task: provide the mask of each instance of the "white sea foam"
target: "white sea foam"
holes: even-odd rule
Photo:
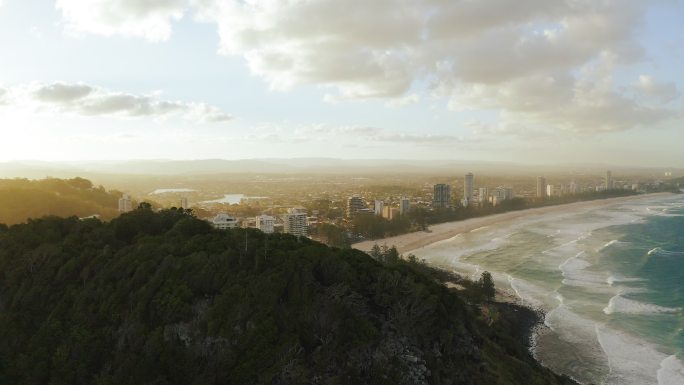
[[[544,300],[548,297],[548,292],[526,281],[514,277],[509,274],[506,274],[508,282],[511,288],[521,300],[522,304],[538,309],[548,309],[547,301]]]
[[[671,251],[665,250],[660,247],[658,247],[651,249],[647,254],[650,256],[654,255],[659,256],[669,257],[678,256],[684,256],[684,252],[675,251]]]
[[[607,291],[608,289],[606,282],[606,273],[602,272],[592,271],[586,270],[593,265],[585,259],[581,258],[586,253],[582,251],[567,259],[557,267],[561,272],[563,277],[562,284],[568,286],[589,288],[605,292],[613,293],[613,291]]]
[[[658,385],[680,385],[684,384],[684,363],[674,355],[671,355],[664,359],[660,364],[660,368],[657,372],[657,381]]]
[[[602,384],[611,385],[640,384],[639,385],[659,384],[659,378],[663,362],[668,356],[658,351],[651,345],[644,341],[604,326],[596,325],[596,337],[609,360],[610,373]],[[662,373],[663,378],[670,373]],[[680,381],[672,384],[682,384]]]
[[[617,240],[611,240],[598,249],[597,251],[601,251],[612,246],[617,246],[629,244],[629,242],[625,242]]]
[[[604,313],[609,315],[617,313],[638,315],[651,314],[675,314],[681,312],[682,309],[678,308],[665,307],[653,304],[641,302],[623,297],[620,293],[610,299],[608,305],[603,309]]]
[[[645,280],[640,278],[636,278],[626,277],[619,274],[610,274],[606,280],[606,283],[610,286],[614,286],[615,283],[630,282],[642,282]]]

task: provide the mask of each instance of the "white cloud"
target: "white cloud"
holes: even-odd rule
[[[56,0],[56,8],[62,12],[66,31],[74,35],[93,34],[107,36],[139,37],[152,41],[160,41],[167,40],[171,34],[173,21],[178,20],[182,17],[187,4],[187,0]]]
[[[670,82],[659,82],[649,75],[640,75],[635,85],[639,91],[648,96],[655,98],[660,101],[666,103],[672,101],[680,96],[676,83]]]
[[[202,103],[161,100],[158,95],[139,95],[110,91],[105,89],[84,84],[77,84],[57,82],[49,84],[36,83],[25,86],[18,86],[6,91],[6,103],[50,112],[86,116],[143,117],[159,119],[174,116],[179,116],[194,121],[211,123],[228,121],[232,119],[231,115],[222,112],[219,108]]]
[[[452,110],[468,108],[494,109],[503,108],[498,133],[512,133],[525,130],[539,133],[550,127],[556,131],[580,133],[623,131],[631,128],[658,123],[674,116],[674,112],[662,106],[653,106],[642,103],[637,99],[626,96],[615,83],[613,76],[617,55],[604,51],[597,59],[581,67],[574,76],[566,72],[549,73],[545,75],[533,75],[496,84],[478,84],[463,86],[455,91],[449,105]]]
[[[388,105],[410,104],[417,101],[416,87],[427,84],[432,96],[449,98],[451,108],[484,108],[502,111],[509,121],[508,127],[545,126],[549,129],[574,132],[617,131],[659,122],[671,114],[665,109],[651,104],[647,107],[637,98],[629,98],[611,77],[617,67],[642,59],[644,53],[633,37],[647,5],[638,0],[574,0],[558,1],[536,0],[487,0],[473,1],[427,0],[418,2],[407,0],[367,0],[215,1],[195,2],[199,19],[217,24],[221,41],[221,53],[228,55],[242,55],[252,73],[263,78],[275,89],[285,89],[302,84],[316,84],[336,90],[338,94],[326,93],[325,100],[333,103],[352,98],[388,98]],[[643,92],[667,98],[677,97],[670,87],[643,85]],[[589,74],[597,65],[604,66],[601,74]]]
[[[217,24],[221,54],[242,56],[251,73],[264,79],[273,89],[284,90],[301,85],[315,85],[327,88],[324,100],[334,103],[350,99],[382,98],[390,107],[417,103],[423,95],[448,100],[450,109],[488,109],[500,112],[508,131],[518,130],[590,133],[627,130],[635,127],[656,124],[674,115],[665,105],[680,96],[675,85],[645,77],[636,84],[617,84],[613,74],[623,67],[643,60],[645,54],[635,36],[642,24],[647,8],[661,1],[647,2],[639,0],[371,0],[99,0],[95,1],[57,0],[57,7],[63,12],[68,30],[106,35],[140,36],[149,40],[168,39],[174,19],[181,18],[186,9],[193,9],[195,20]]]
[[[321,125],[302,126],[293,130],[289,138],[292,142],[298,142],[317,141],[331,143],[347,143],[351,142],[357,145],[366,145],[382,143],[391,144],[419,144],[425,146],[441,146],[472,142],[479,139],[472,138],[468,138],[452,135],[409,132],[397,132],[394,130],[376,127],[362,126],[333,126],[321,124]]]

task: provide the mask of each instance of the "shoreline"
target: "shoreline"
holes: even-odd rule
[[[420,249],[435,243],[441,242],[462,234],[497,225],[507,226],[514,225],[516,220],[528,219],[547,214],[589,213],[594,209],[626,202],[637,202],[659,197],[668,197],[676,194],[663,192],[580,202],[522,210],[435,225],[432,232],[418,232],[354,244],[353,248],[363,250],[364,244],[370,248],[374,244],[391,246],[395,245],[400,253],[406,254],[415,251],[419,253]],[[586,377],[574,375],[560,367],[553,369],[553,360],[544,356],[544,349],[538,350],[538,342],[557,333],[546,322],[546,317],[553,311],[522,300],[514,287],[510,291],[507,286],[496,281],[498,287],[495,301],[505,308],[508,303],[512,312],[507,313],[515,320],[515,334],[523,339],[531,356],[542,366],[559,375],[564,375],[578,384],[597,383],[594,377]],[[641,347],[645,346],[659,354],[648,357],[658,357],[660,367],[649,362],[645,364],[646,374],[635,374],[622,367],[613,379],[617,378],[621,375],[630,375],[634,374],[635,378],[650,378],[652,368],[658,369],[656,375],[659,380],[661,376],[669,375],[671,367],[682,367],[676,357],[658,349],[657,345],[645,344],[622,331],[607,329],[607,337],[619,337],[617,342]],[[605,350],[599,337],[599,342],[607,358],[616,352],[613,345],[610,353]],[[433,264],[427,263],[434,268],[452,270],[439,263]],[[454,270],[455,273],[465,277],[470,275]],[[515,311],[523,307],[525,311]],[[676,383],[667,381],[662,384]],[[618,362],[622,362],[618,354]],[[635,340],[640,344],[634,345]]]
[[[512,221],[522,217],[542,215],[552,213],[559,213],[575,209],[584,209],[603,206],[610,204],[627,201],[643,199],[673,194],[669,192],[661,192],[638,195],[592,200],[511,211],[503,213],[432,225],[428,231],[420,231],[384,238],[359,242],[351,245],[355,249],[368,253],[375,244],[380,245],[395,246],[400,255],[405,253],[422,248],[437,242],[449,239],[460,234],[466,233],[501,222]]]

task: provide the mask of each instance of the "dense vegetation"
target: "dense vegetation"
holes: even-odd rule
[[[561,384],[572,383],[537,365],[513,332],[510,318],[493,313],[488,302],[478,304],[467,290],[458,293],[439,282],[453,275],[430,269],[413,258],[409,263],[398,259],[395,251],[380,252],[380,261],[356,250],[329,248],[319,243],[282,234],[267,235],[247,228],[219,232],[187,211],[172,209],[156,213],[144,207],[106,223],[93,219],[48,217],[9,227],[0,225],[0,384],[422,384]]]
[[[11,224],[21,223],[30,218],[38,218],[48,215],[85,217],[97,214],[104,219],[110,219],[118,215],[118,199],[123,195],[119,192],[108,192],[101,186],[96,187],[88,180],[82,178],[62,179],[49,178],[40,180],[16,179],[0,179],[0,223]]]

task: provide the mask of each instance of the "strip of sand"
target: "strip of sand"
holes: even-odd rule
[[[655,193],[632,196],[601,199],[527,209],[451,222],[442,223],[430,226],[429,230],[404,234],[397,236],[355,243],[351,247],[368,253],[375,244],[382,245],[395,246],[399,253],[406,253],[426,246],[436,242],[451,238],[457,235],[502,222],[515,220],[519,218],[554,213],[570,212],[576,210],[582,210],[627,201],[651,198],[661,195],[672,195],[667,192],[664,193]]]

